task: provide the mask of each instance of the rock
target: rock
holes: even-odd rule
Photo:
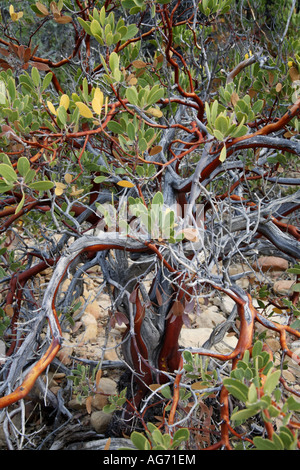
[[[85,329],[84,333],[81,334],[80,337],[79,341],[87,342],[96,340],[98,334],[98,330],[96,318],[90,313],[85,313],[82,317],[82,322],[84,325]]]
[[[270,271],[284,271],[288,269],[288,261],[282,258],[273,256],[261,256],[263,257],[259,257],[257,263],[254,263],[253,268],[258,271],[260,268],[263,272]]]
[[[92,403],[92,407],[96,409],[97,410],[102,410],[105,405],[109,403],[108,398],[111,395],[115,395],[117,392],[117,385],[115,381],[109,378],[103,377],[102,377],[99,382],[96,392],[95,396],[93,396]]]
[[[280,280],[273,283],[273,289],[276,294],[286,294],[290,293],[292,285],[296,282],[292,280]]]
[[[217,325],[221,323],[225,320],[225,318],[220,312],[218,308],[218,307],[213,305],[207,308],[201,313],[196,317],[196,324],[198,327],[205,328],[213,328]]]
[[[87,314],[91,314],[96,320],[100,318],[102,316],[102,312],[100,307],[97,301],[95,299],[94,301],[88,304],[85,309],[85,313]]]
[[[202,346],[208,339],[213,330],[213,328],[197,328],[193,329],[183,328],[180,335],[179,342],[180,346],[184,348],[197,348],[202,347]]]
[[[214,304],[218,306],[226,315],[230,315],[235,305],[235,302],[230,297],[226,295],[221,298],[219,296],[215,296],[213,300]]]
[[[214,349],[218,352],[222,354],[227,354],[233,351],[238,343],[238,339],[235,335],[231,335],[230,333],[224,336],[223,340],[218,343],[214,345]]]
[[[91,420],[90,420],[92,428],[98,433],[101,434],[105,433],[110,422],[112,417],[112,414],[108,414],[103,412],[104,411],[94,411],[96,412],[92,412],[91,416]]]

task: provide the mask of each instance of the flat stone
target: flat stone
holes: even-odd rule
[[[96,392],[92,399],[92,407],[96,409],[97,410],[102,410],[105,405],[109,403],[108,397],[117,393],[117,385],[115,381],[109,378],[104,377],[100,379]]]
[[[221,314],[217,306],[212,306],[208,307],[196,317],[196,325],[202,328],[213,328],[217,325],[225,321],[225,318],[223,314]]]
[[[110,422],[112,418],[112,414],[105,413],[101,410],[99,411],[92,412],[91,417],[91,425],[94,430],[98,433],[100,434],[104,434],[105,433]]]
[[[260,269],[264,272],[269,271],[284,271],[288,269],[288,261],[284,259],[279,257],[269,256],[263,256],[258,259],[257,263],[254,263],[253,267],[256,271]]]
[[[213,330],[213,328],[194,328],[196,329],[183,328],[180,335],[179,342],[180,346],[184,348],[197,348],[202,347],[202,346],[208,339]]]
[[[291,290],[292,285],[296,282],[293,280],[280,280],[273,283],[273,289],[276,294],[288,294]]]
[[[227,315],[230,315],[235,305],[235,302],[230,297],[226,295],[221,298],[218,296],[214,297],[214,301],[213,299],[214,304],[218,306],[222,312],[223,312]]]

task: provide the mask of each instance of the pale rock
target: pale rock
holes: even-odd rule
[[[238,338],[234,335],[226,334],[223,339],[223,340],[218,343],[214,345],[214,349],[218,352],[222,354],[226,354],[230,353],[235,349],[238,342]]]
[[[288,261],[282,258],[273,256],[261,256],[263,257],[259,257],[257,263],[254,263],[253,267],[255,270],[259,270],[259,267],[263,272],[270,271],[284,271],[288,269]]]
[[[266,343],[272,351],[274,353],[280,350],[281,348],[280,341],[274,338],[267,338],[266,341]]]
[[[202,346],[209,338],[213,330],[213,328],[194,328],[196,329],[183,328],[181,331],[180,335],[179,340],[180,347],[187,348],[197,348],[202,347]]]
[[[268,305],[262,312],[262,310],[257,300],[258,299],[252,299],[253,307],[258,310],[258,311],[260,314],[263,313],[263,315],[267,317],[270,315],[273,317],[269,319],[271,320],[271,321],[275,319],[274,312],[274,308],[272,305]],[[277,320],[276,320],[277,322],[279,321]],[[278,315],[277,316],[278,318]]]
[[[276,294],[287,294],[291,292],[291,288],[295,281],[291,280],[279,280],[273,283],[273,289]]]
[[[69,346],[64,346],[58,351],[57,356],[57,357],[61,362],[61,363],[65,365],[69,365],[71,363],[72,359],[72,355],[74,351],[74,348]]]
[[[69,278],[65,279],[61,286],[61,291],[63,292],[67,292],[68,289],[71,283],[71,279],[67,279]]]
[[[112,418],[112,414],[104,413],[102,410],[98,411],[92,412],[90,420],[91,425],[94,430],[99,434],[103,434],[105,433],[110,422]]]
[[[283,370],[282,373],[283,378],[289,382],[295,382],[295,380],[296,380],[294,375],[293,375],[291,371],[287,370]]]
[[[72,398],[72,399],[68,401],[68,408],[72,409],[73,410],[78,411],[85,410],[86,412],[86,401],[84,398],[80,403],[79,400],[76,398]]]
[[[113,349],[106,349],[104,353],[104,359],[110,361],[118,361],[119,359],[119,358],[115,349],[116,348],[111,348]]]
[[[82,322],[85,328],[85,330],[80,336],[79,341],[87,342],[96,340],[98,334],[98,330],[96,318],[93,315],[89,313],[85,313],[82,317]]]
[[[85,313],[87,314],[91,314],[95,319],[99,319],[102,315],[101,309],[100,306],[96,300],[94,300],[94,301],[88,304],[85,309]]]
[[[112,395],[116,395],[117,391],[117,385],[115,381],[109,378],[103,377],[102,377],[99,382],[96,392],[92,399],[92,407],[98,410],[102,410],[105,405],[109,403],[108,397]]]
[[[218,306],[226,315],[230,315],[235,305],[235,302],[230,297],[226,295],[221,298],[219,296],[215,296],[213,300],[214,304]]]
[[[201,313],[196,317],[196,324],[198,327],[205,328],[213,328],[217,325],[223,322],[224,322],[225,318],[220,312],[218,308],[218,307],[213,305],[208,307]]]

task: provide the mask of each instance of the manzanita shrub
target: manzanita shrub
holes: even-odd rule
[[[87,400],[89,413],[104,364],[102,353],[97,366],[71,365],[73,357],[61,364],[59,353],[67,334],[73,335],[88,304],[95,300],[101,305],[104,293],[112,304],[107,311],[107,335],[116,323],[127,328],[116,351],[128,370],[120,382],[120,395],[112,396],[103,410],[114,415],[110,435],[130,435],[135,446],[140,450],[187,449],[299,449],[299,343],[300,241],[299,218],[300,196],[299,154],[300,73],[299,4],[295,1],[188,0],[33,0],[21,2],[1,2],[0,45],[0,254],[1,307],[0,312],[0,398],[1,418],[8,449],[33,447],[43,426],[29,437],[25,423],[33,400],[46,401],[61,428],[73,418],[68,406],[70,383],[79,398]],[[232,301],[232,309],[214,329],[208,340],[197,348],[182,348],[179,341],[182,328],[191,328],[191,316],[212,299]],[[287,264],[283,277],[293,283],[289,291],[274,290],[272,279],[259,263],[261,255],[282,258]],[[43,385],[51,369],[66,374],[57,396]],[[219,348],[227,332],[238,339],[229,353]],[[90,277],[98,281],[99,289],[86,295],[84,285]],[[21,416],[21,428],[7,426],[15,415]]]

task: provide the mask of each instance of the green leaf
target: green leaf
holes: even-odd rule
[[[31,183],[30,182],[29,186],[31,189],[39,191],[45,191],[53,188],[54,187],[54,183],[50,181],[39,181]]]
[[[40,81],[41,81],[39,72],[37,68],[36,67],[32,67],[31,73],[31,77],[33,82],[36,87],[38,87],[40,85]]]
[[[44,91],[50,84],[52,80],[53,75],[50,71],[44,78],[42,84],[42,91]]]
[[[92,22],[90,24],[90,28],[92,35],[96,36],[97,35],[101,37],[102,37],[102,29],[98,21],[96,20],[92,20]]]
[[[228,121],[226,117],[222,115],[219,115],[215,121],[215,126],[216,130],[220,131],[224,136],[227,134],[228,126]]]
[[[257,395],[257,391],[256,387],[254,383],[253,382],[249,388],[248,395],[248,402],[250,403],[254,403],[256,402],[258,397]]]
[[[127,28],[127,32],[124,36],[123,34],[122,40],[127,40],[133,38],[138,32],[138,28],[133,24],[129,24]]]
[[[0,164],[0,174],[4,179],[6,182],[7,183],[12,183],[17,181],[18,177],[17,173],[15,171],[12,166],[11,166],[7,164],[4,163]]]
[[[109,121],[107,125],[108,129],[114,133],[119,134],[123,134],[124,132],[124,130],[120,123],[119,123],[115,121]]]
[[[292,290],[295,292],[300,292],[300,283],[297,283],[292,286]]]
[[[150,450],[151,448],[149,441],[146,438],[143,434],[135,431],[131,434],[130,438],[133,443],[137,449],[142,450]]]
[[[147,100],[147,105],[150,106],[162,99],[164,95],[164,90],[161,88],[154,88],[153,86],[153,89],[151,89],[147,97],[146,102]]]
[[[107,177],[103,176],[97,176],[96,178],[95,176],[94,182],[97,183],[101,183],[107,180]]]
[[[29,160],[25,157],[20,157],[18,160],[17,164],[17,168],[20,174],[20,175],[24,177],[26,175],[30,168],[30,164]]]
[[[217,140],[222,141],[224,140],[224,136],[219,130],[215,129],[214,128],[213,133],[214,135]]]
[[[255,447],[259,450],[277,450],[277,448],[275,444],[271,440],[262,438],[263,437],[258,436],[253,438],[253,443],[254,441]]]
[[[297,439],[293,434],[288,427],[284,426],[281,426],[280,429],[279,435],[286,449],[290,449],[293,443],[295,443]]]
[[[245,421],[251,417],[255,415],[259,412],[259,408],[248,408],[234,412],[231,416],[231,420],[234,421],[244,422]]]
[[[287,400],[288,409],[291,411],[295,411],[300,412],[300,403],[294,399],[295,398],[291,395]]]
[[[129,88],[127,88],[126,93],[126,97],[130,103],[137,106],[138,104],[138,94],[136,89],[137,88],[133,86]]]
[[[263,108],[264,102],[263,100],[257,100],[259,101],[255,102],[252,108],[252,109],[255,114],[255,115],[261,112],[262,108]]]
[[[166,386],[162,388],[162,389],[158,392],[162,394],[164,398],[170,399],[174,398],[172,396],[171,389],[167,384]]]
[[[77,19],[80,24],[84,30],[88,35],[92,35],[91,34],[90,24],[82,19],[81,17],[77,17]]]
[[[162,205],[164,201],[164,198],[162,193],[161,192],[157,192],[154,196],[152,200],[152,205]]]
[[[236,398],[240,400],[245,402],[247,400],[248,396],[248,387],[243,383],[236,379],[232,378],[227,378],[225,379],[224,379],[223,383],[228,391]]]
[[[22,208],[24,204],[25,200],[25,195],[23,192],[21,200],[15,210],[15,214],[17,214]]]
[[[59,106],[58,110],[57,111],[57,116],[61,123],[63,127],[66,125],[67,121],[67,112],[64,106]]]
[[[178,429],[175,433],[173,437],[174,444],[176,441],[176,445],[177,445],[181,442],[189,439],[189,434],[190,436],[189,430],[186,428],[181,428],[183,429]]]
[[[27,184],[31,182],[34,178],[36,174],[35,170],[31,169],[29,169],[24,178],[24,183]]]
[[[261,353],[263,345],[261,341],[256,341],[252,349],[252,356],[253,358],[257,356]]]
[[[210,115],[211,125],[214,126],[215,126],[215,123],[217,116],[219,104],[217,100],[214,100],[214,101],[211,107],[211,111]]]
[[[270,395],[276,387],[278,384],[281,373],[280,369],[272,373],[271,370],[270,370],[267,375],[263,389],[264,389],[264,393]]]
[[[109,64],[110,68],[113,73],[114,74],[116,70],[119,70],[119,63],[120,59],[119,56],[116,52],[112,52],[110,55],[109,60]]]

